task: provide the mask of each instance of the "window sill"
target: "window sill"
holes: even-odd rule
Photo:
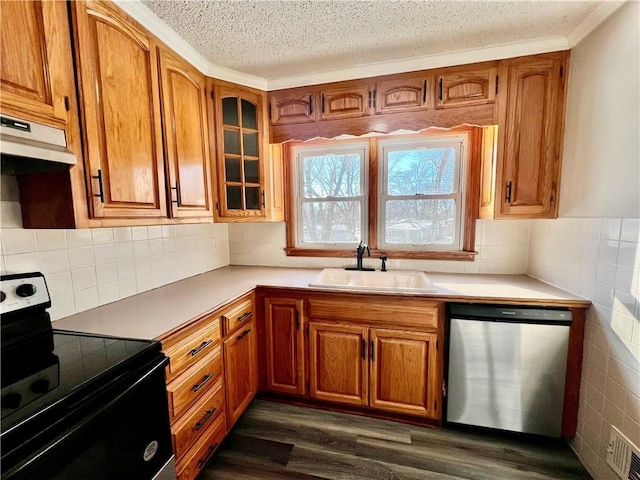
[[[389,259],[433,260],[454,261],[474,261],[478,253],[474,251],[417,251],[387,250],[377,250],[371,249],[371,257],[377,258],[384,255]],[[353,249],[345,250],[321,249],[291,248],[285,248],[286,256],[316,257],[343,258],[355,258],[355,252]]]

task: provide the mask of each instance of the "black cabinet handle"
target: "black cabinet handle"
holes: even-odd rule
[[[366,342],[363,338],[362,340],[362,359],[365,360],[366,358],[366,353],[367,347]]]
[[[312,116],[313,114],[313,99],[312,95],[309,95],[309,109],[308,107],[309,116]]]
[[[423,82],[423,104],[427,103],[426,102],[427,92],[427,81],[426,78]]]
[[[506,197],[505,199],[507,203],[511,203],[512,189],[512,181],[510,181],[507,183],[506,190]]]
[[[210,380],[215,376],[215,373],[211,373],[213,374],[206,375],[201,382],[193,386],[192,390],[194,391],[192,392],[196,392],[199,390]]]
[[[374,110],[376,108],[377,98],[377,90],[373,90],[372,98],[373,106]]]
[[[375,362],[375,353],[374,340],[371,340],[370,344],[371,346],[371,361],[374,362]]]
[[[321,100],[321,111],[324,115],[325,111],[325,95],[326,94],[322,93]]]
[[[190,356],[194,356],[201,352],[202,350],[211,344],[212,344],[213,340],[211,339],[202,342],[199,347],[195,348],[190,351]]]
[[[372,92],[373,91],[369,90],[368,95],[368,105],[370,109],[372,106]]]
[[[442,76],[439,80],[439,98],[441,102],[443,99],[443,79]]]
[[[101,203],[105,203],[104,197],[103,182],[102,173],[100,169],[98,169],[96,177],[95,175],[91,177],[98,180],[99,189],[99,193],[93,195],[96,197],[100,198]]]
[[[180,204],[179,191],[179,185],[177,181],[175,184],[175,186],[171,187],[171,190],[175,190],[175,200],[172,199],[172,203],[175,203],[178,207],[182,206]]]
[[[209,410],[208,410],[198,423],[197,421],[194,430],[198,431],[201,429],[217,410],[218,409],[214,408]]]
[[[266,208],[265,194],[265,190],[262,190],[261,195],[262,203],[262,207],[265,208]]]
[[[247,312],[237,318],[237,322],[239,323],[242,322],[252,315],[252,312]]]
[[[200,469],[211,459],[212,455],[215,451],[217,448],[219,444],[217,441],[216,443],[209,447],[209,448],[206,455],[202,459],[198,461],[197,466],[198,469]]]
[[[236,337],[236,341],[238,341],[245,337],[251,330],[249,329],[247,330],[246,330],[241,334]]]

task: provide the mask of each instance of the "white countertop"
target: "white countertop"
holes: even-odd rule
[[[175,328],[216,309],[250,291],[257,286],[325,291],[329,289],[312,288],[307,285],[314,280],[322,269],[315,269],[242,266],[228,266],[223,268],[192,277],[146,292],[64,318],[53,322],[53,328],[122,337],[150,339],[159,338]],[[518,303],[559,306],[588,307],[590,301],[524,275],[453,274],[437,273],[426,273],[437,289],[436,293],[419,295],[445,301],[471,301],[491,303]]]

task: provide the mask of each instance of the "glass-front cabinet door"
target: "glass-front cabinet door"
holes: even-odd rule
[[[217,145],[218,204],[217,213],[220,218],[230,220],[265,216],[265,202],[263,144],[262,96],[247,90],[216,85],[215,93]]]

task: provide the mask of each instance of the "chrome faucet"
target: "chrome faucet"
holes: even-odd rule
[[[363,267],[363,256],[366,250],[368,256],[371,256],[370,248],[365,244],[361,240],[356,250],[357,262],[356,266],[346,267],[345,266],[345,270],[371,271],[376,270],[373,268]]]

